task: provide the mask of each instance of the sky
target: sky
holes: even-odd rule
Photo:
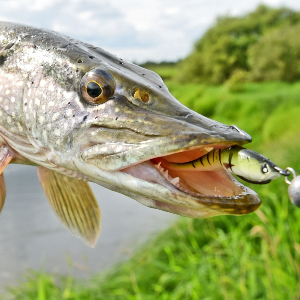
[[[237,0],[132,0],[9,0],[5,1],[1,0],[0,20],[21,23],[38,27],[50,29],[63,33],[80,40],[100,47],[124,59],[132,62],[141,63],[148,61],[174,61],[184,58],[192,51],[195,41],[201,37],[220,15],[241,15],[253,10],[261,3],[275,7],[285,6],[300,11],[300,0],[249,0],[245,1]]]

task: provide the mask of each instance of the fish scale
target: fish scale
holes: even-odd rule
[[[1,84],[0,91],[0,124],[6,128],[10,130],[16,134],[23,134],[23,128],[21,120],[21,108],[20,110],[22,95],[22,87],[14,88],[11,84],[12,81],[17,83],[22,81],[22,79],[19,75],[13,74],[8,74],[3,71],[0,71],[0,80]]]

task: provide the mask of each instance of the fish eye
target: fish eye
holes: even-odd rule
[[[263,174],[269,173],[268,172],[269,170],[267,164],[265,164],[267,163],[263,164],[261,170]]]
[[[100,85],[100,84],[94,81],[89,81],[86,87],[86,89],[87,93],[90,97],[95,98],[99,97],[102,93],[102,89]]]
[[[95,105],[101,104],[108,100],[114,93],[115,87],[115,82],[110,73],[105,70],[97,69],[93,69],[85,74],[82,79],[80,85],[81,95],[85,102],[90,104]]]

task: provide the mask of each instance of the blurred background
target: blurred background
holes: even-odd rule
[[[183,218],[144,207],[133,200],[98,186],[92,185],[102,211],[103,221],[102,233],[95,249],[90,249],[68,233],[54,216],[38,182],[35,168],[22,166],[10,166],[5,172],[8,198],[0,217],[0,288],[3,292],[0,297],[18,299],[239,299],[300,299],[300,285],[300,210],[291,204],[287,196],[287,186],[282,178],[266,186],[250,186],[259,194],[263,204],[254,214],[240,217],[225,216],[202,220]],[[251,134],[254,140],[249,147],[267,156],[281,167],[293,166],[299,173],[300,132],[300,1],[264,1],[216,1],[193,0],[181,1],[134,1],[68,0],[20,1],[1,1],[0,20],[17,22],[58,31],[107,50],[124,59],[154,70],[162,77],[172,94],[185,105],[208,117],[230,125],[234,124]],[[7,291],[7,286],[15,286]]]

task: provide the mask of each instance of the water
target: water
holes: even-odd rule
[[[88,247],[80,240],[69,233],[60,223],[50,208],[37,177],[35,167],[11,165],[4,172],[7,190],[7,196],[5,204],[0,216],[0,290],[8,285],[15,284],[21,279],[28,268],[40,271],[43,267],[46,271],[61,274],[68,274],[72,272],[77,277],[86,277],[94,273],[102,271],[117,262],[129,258],[136,247],[167,226],[177,217],[168,213],[148,208],[125,196],[108,190],[95,184],[91,184],[98,201],[102,215],[102,231],[96,247],[93,249]],[[71,262],[72,268],[67,261]]]

